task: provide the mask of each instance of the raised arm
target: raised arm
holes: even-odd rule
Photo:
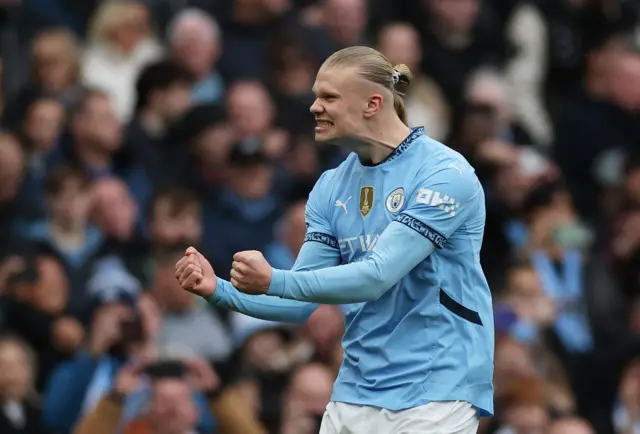
[[[318,306],[313,302],[282,299],[265,295],[257,296],[244,294],[232,286],[230,282],[216,277],[210,264],[203,256],[194,249],[190,248],[187,254],[177,265],[176,276],[183,288],[202,296],[217,306],[261,319],[285,322],[305,322]],[[325,175],[323,175],[314,188],[306,205],[305,214],[307,229],[305,240],[292,270],[297,272],[301,272],[336,266],[340,263],[340,253],[336,240],[331,234],[331,227],[323,210],[322,201],[324,196],[320,191]],[[196,257],[189,257],[189,252]]]
[[[319,305],[313,302],[292,300],[261,295],[255,296],[242,293],[235,289],[229,281],[217,278],[217,285],[213,296],[208,300],[217,306],[257,318],[274,321],[300,323],[305,322]],[[305,241],[298,256],[292,271],[305,271],[331,267],[339,264],[338,250],[320,242],[310,241]]]
[[[405,210],[387,227],[366,259],[359,262],[312,271],[296,272],[273,269],[267,295],[281,298],[331,304],[344,304],[371,301],[380,297],[437,248],[443,248],[449,238],[470,216],[485,211],[482,188],[471,168],[466,167],[466,171],[453,167],[444,169],[431,176],[419,185]]]

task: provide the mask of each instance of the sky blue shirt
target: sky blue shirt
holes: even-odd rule
[[[493,413],[493,368],[494,334],[491,295],[479,261],[485,222],[484,192],[473,169],[460,154],[424,135],[423,128],[417,128],[379,165],[365,167],[354,153],[339,167],[323,174],[311,194],[306,208],[307,226],[306,242],[292,271],[274,270],[268,294],[264,296],[247,296],[236,291],[228,282],[220,281],[212,301],[219,305],[263,318],[288,321],[304,321],[320,303],[341,304],[345,313],[344,360],[334,387],[332,401],[379,407],[397,411],[437,401],[461,400],[469,402],[487,416]]]

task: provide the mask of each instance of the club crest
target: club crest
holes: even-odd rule
[[[369,214],[373,206],[374,194],[374,190],[373,186],[362,186],[360,192],[359,207],[361,215],[364,217]]]
[[[388,196],[386,200],[386,207],[388,211],[392,213],[396,213],[401,210],[404,204],[405,200],[405,196],[404,189],[401,187],[392,191]]]

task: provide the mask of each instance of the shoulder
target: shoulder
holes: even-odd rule
[[[337,167],[323,172],[317,181],[313,189],[313,193],[330,194],[345,177],[352,172],[352,168],[355,156],[355,154],[351,154]]]
[[[428,138],[423,150],[425,154],[415,179],[416,187],[423,188],[429,188],[442,194],[448,194],[451,198],[455,194],[458,200],[468,200],[476,196],[482,191],[482,187],[473,167],[460,153],[437,141]]]

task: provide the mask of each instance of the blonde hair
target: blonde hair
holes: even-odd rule
[[[126,23],[129,18],[137,12],[144,10],[146,14],[149,10],[145,4],[137,0],[121,0],[113,1],[103,2],[98,8],[90,20],[89,31],[90,39],[95,42],[104,42],[109,40],[114,31],[121,27],[123,23]]]
[[[371,82],[376,83],[388,89],[393,93],[394,103],[394,108],[399,118],[407,125],[407,119],[404,98],[413,78],[413,75],[409,67],[403,64],[393,66],[387,58],[380,52],[372,48],[364,46],[353,46],[338,51],[333,54],[324,62],[323,66],[329,67],[344,66],[354,66],[359,68],[359,73],[362,77]]]

